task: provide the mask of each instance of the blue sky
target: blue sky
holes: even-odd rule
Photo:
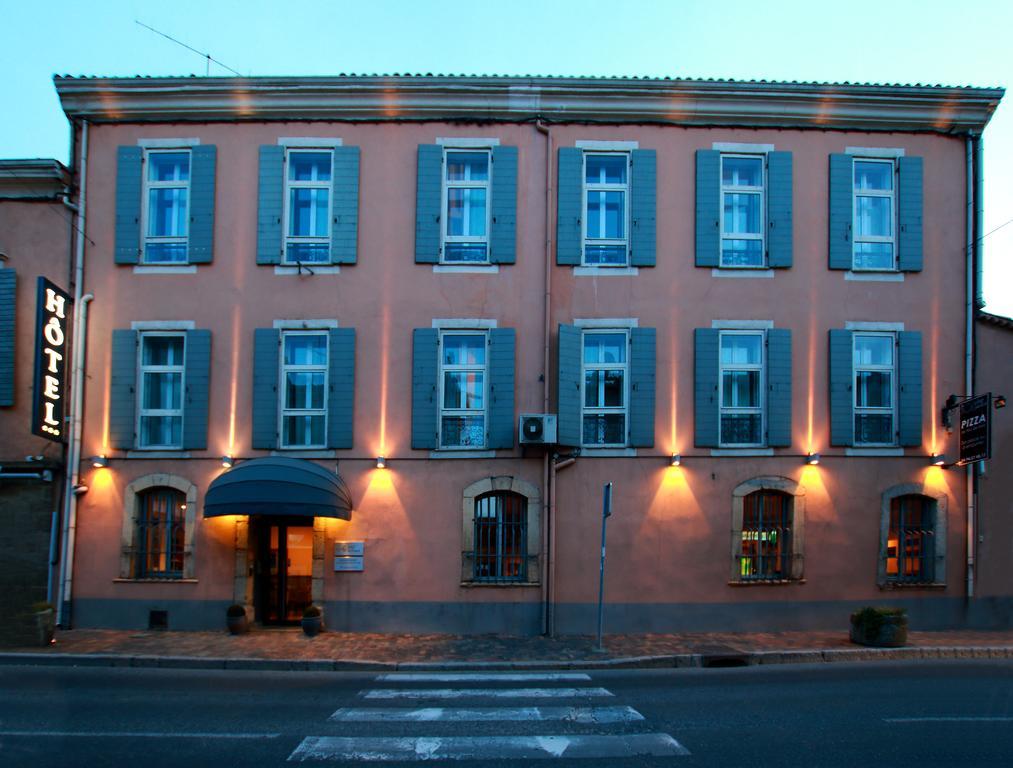
[[[175,0],[171,3],[122,0],[34,3],[0,0],[6,35],[0,54],[0,101],[5,107],[0,125],[0,157],[53,157],[68,163],[68,130],[51,82],[52,75],[205,75],[206,60],[136,24],[136,20],[165,32],[246,75],[313,75],[343,73],[407,73],[625,75],[916,83],[1009,87],[1013,78],[1013,59],[1007,38],[1013,25],[1013,2],[993,0],[967,4],[943,0],[850,0],[844,3],[790,0],[685,0],[627,1],[515,0],[464,4],[423,0],[372,0],[368,3]],[[986,132],[986,233],[1013,220],[1013,94],[1000,107]],[[988,311],[1013,316],[1013,226],[1012,222],[985,238],[985,294]],[[212,75],[230,74],[213,64]]]

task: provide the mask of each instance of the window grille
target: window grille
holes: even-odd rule
[[[135,563],[135,578],[182,578],[183,574],[186,502],[182,493],[170,488],[155,488],[140,495],[137,521]]]
[[[745,497],[743,506],[742,545],[739,568],[740,577],[744,580],[778,580],[791,578],[792,552],[792,514],[789,496],[780,492],[766,491],[757,491]]]
[[[911,583],[932,582],[934,578],[933,568],[934,540],[934,522],[928,501],[924,496],[909,495],[891,499],[890,520],[887,542],[886,569],[887,580],[894,582]]]
[[[473,554],[474,570],[473,579],[479,582],[526,582],[527,529],[526,499],[518,494],[506,492],[484,494],[476,499],[474,517],[475,550]]]

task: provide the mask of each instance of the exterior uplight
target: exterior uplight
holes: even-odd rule
[[[942,467],[946,465],[946,458],[944,454],[932,454],[930,457],[930,461],[931,465],[936,466]]]
[[[376,469],[386,469],[387,465],[385,457],[381,456],[377,456],[376,461]]]
[[[92,456],[90,460],[93,467],[98,468],[102,468],[107,467],[108,461],[105,455],[95,455],[97,456]]]
[[[672,454],[670,461],[670,466],[677,467],[681,465],[682,458],[680,454]]]
[[[221,462],[222,466],[228,469],[234,465],[234,457],[227,455],[221,457]]]
[[[805,464],[812,466],[818,465],[820,462],[820,454],[816,453],[809,453],[805,458]]]

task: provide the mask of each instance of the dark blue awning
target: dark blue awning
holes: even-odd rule
[[[204,518],[226,515],[264,515],[338,518],[347,520],[351,518],[352,504],[347,488],[339,476],[307,460],[282,457],[264,457],[241,462],[215,479],[210,485],[205,497]]]

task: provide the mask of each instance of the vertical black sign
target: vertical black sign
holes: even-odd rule
[[[962,466],[973,462],[990,458],[990,415],[991,393],[972,397],[959,405],[959,459],[957,463]]]
[[[67,354],[69,326],[72,300],[68,294],[40,275],[37,286],[37,309],[32,428],[32,433],[55,442],[65,442],[65,414]]]

